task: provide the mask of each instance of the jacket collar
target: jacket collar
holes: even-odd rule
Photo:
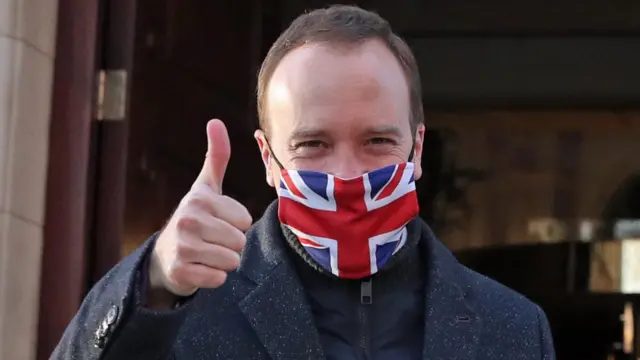
[[[439,241],[425,223],[422,228],[422,241],[426,241],[426,275],[426,297],[425,330],[423,358],[428,359],[438,358],[466,360],[474,359],[479,341],[481,326],[481,319],[473,307],[474,303],[471,297],[471,285],[468,281],[465,273],[469,270],[462,266],[448,249]]]

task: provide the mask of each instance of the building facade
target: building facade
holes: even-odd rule
[[[56,39],[58,0],[0,0],[0,359],[35,359],[38,327],[40,283],[44,232],[46,185],[48,167],[49,139]]]

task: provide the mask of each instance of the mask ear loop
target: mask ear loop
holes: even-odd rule
[[[268,139],[265,138],[265,141],[270,152],[270,155],[274,160],[280,169],[280,170],[284,170],[284,168],[280,161],[277,159]]]

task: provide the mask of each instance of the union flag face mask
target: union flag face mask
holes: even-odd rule
[[[387,166],[350,179],[343,179],[327,173],[304,170],[285,170],[278,160],[274,158],[281,169],[281,181],[277,190],[279,203],[278,214],[280,222],[288,228],[297,238],[307,253],[324,269],[341,278],[352,279],[361,279],[375,274],[400,249],[405,245],[407,238],[406,224],[419,214],[419,208],[414,177],[414,163],[408,162]]]

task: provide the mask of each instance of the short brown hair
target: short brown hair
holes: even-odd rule
[[[353,45],[357,45],[372,39],[382,40],[399,62],[403,70],[409,87],[411,114],[410,121],[412,132],[424,121],[422,98],[421,82],[417,64],[414,56],[407,43],[393,32],[388,22],[376,13],[353,6],[339,5],[333,5],[326,8],[318,9],[302,15],[295,19],[273,44],[263,62],[258,76],[257,93],[257,104],[260,128],[267,133],[268,121],[266,114],[267,89],[270,80],[276,68],[283,58],[291,51],[305,44],[312,43],[331,43]]]

